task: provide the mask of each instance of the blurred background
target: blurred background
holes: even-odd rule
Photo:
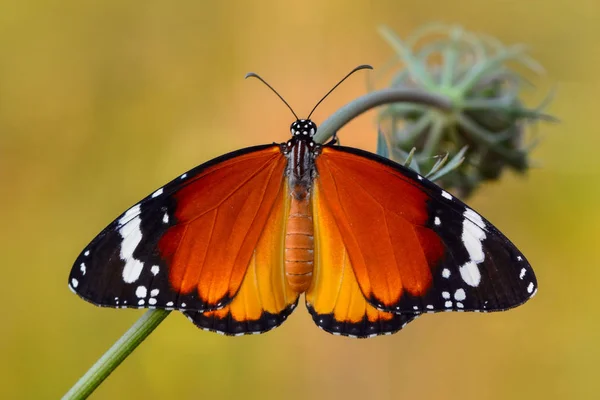
[[[549,73],[535,81],[539,90],[526,93],[523,99],[533,107],[555,84],[558,95],[549,110],[563,122],[539,125],[545,139],[532,155],[542,165],[524,177],[508,173],[500,182],[483,186],[469,202],[518,244],[538,273],[539,294],[524,306],[503,314],[429,314],[394,336],[360,340],[335,337],[318,330],[302,306],[280,328],[261,336],[227,338],[198,330],[181,315],[173,313],[94,394],[94,398],[195,399],[259,398],[436,399],[595,399],[600,388],[597,376],[600,359],[599,281],[600,168],[598,122],[600,4],[595,0],[466,0],[459,3],[440,1],[255,1],[203,2],[33,0],[2,2],[0,18],[0,246],[2,261],[0,344],[0,399],[58,398],[143,314],[142,310],[99,309],[83,301],[67,289],[67,275],[77,254],[98,232],[124,210],[175,176],[213,157],[243,146],[286,140],[292,117],[280,100],[256,80],[243,80],[246,71],[258,72],[282,94],[301,116],[336,82],[356,64],[382,65],[393,53],[375,30],[382,22],[404,37],[423,24],[434,21],[461,24],[467,29],[496,36],[506,43],[526,42]],[[365,71],[343,84],[313,115],[317,124],[345,103],[365,93]],[[354,121],[340,133],[343,143],[374,151],[376,142],[373,112]]]

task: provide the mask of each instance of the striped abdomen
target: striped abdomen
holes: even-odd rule
[[[292,195],[289,214],[286,227],[285,248],[285,273],[287,281],[291,288],[296,292],[301,293],[307,290],[311,283],[314,261],[314,239],[312,214],[309,196],[298,198]]]

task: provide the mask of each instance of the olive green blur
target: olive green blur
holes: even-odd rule
[[[102,309],[85,302],[67,290],[67,277],[75,257],[102,228],[135,202],[192,167],[228,151],[255,144],[286,141],[293,116],[281,101],[259,81],[242,79],[249,70],[258,73],[280,92],[302,118],[331,86],[358,64],[382,65],[393,52],[376,31],[379,24],[386,24],[402,37],[423,24],[436,21],[461,24],[470,31],[489,33],[507,44],[522,42],[531,45],[531,53],[548,71],[542,78],[531,77],[538,89],[525,92],[523,100],[533,107],[555,85],[558,95],[548,111],[562,120],[560,124],[539,124],[544,139],[531,156],[540,163],[523,178],[508,172],[499,182],[482,186],[469,203],[506,233],[528,257],[538,276],[540,292],[528,304],[506,313],[425,315],[396,335],[365,340],[334,337],[316,328],[302,305],[280,328],[260,336],[228,338],[199,330],[175,312],[92,395],[97,399],[485,399],[590,399],[600,394],[600,265],[598,228],[600,224],[600,76],[600,2],[592,0],[341,1],[116,1],[3,1],[0,10],[0,247],[1,252],[0,395],[2,399],[58,399],[145,311]],[[334,92],[312,116],[317,124],[345,103],[365,93],[367,71],[360,71]],[[377,142],[373,111],[348,125],[339,135],[343,144],[374,150]]]

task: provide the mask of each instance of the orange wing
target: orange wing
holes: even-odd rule
[[[280,272],[273,270],[279,261],[272,260],[282,237],[280,230],[284,218],[285,184],[284,174],[287,160],[281,152],[279,145],[266,145],[242,150],[217,158],[190,171],[159,189],[123,214],[99,234],[79,256],[69,278],[70,287],[85,299],[99,305],[118,307],[146,307],[198,311],[216,310],[230,304],[238,293],[249,298],[254,295],[261,295],[261,304],[252,304],[251,300],[239,301],[230,309],[236,315],[241,315],[237,305],[249,307],[244,318],[255,318],[259,309],[276,314],[285,310],[296,300],[287,296],[285,287],[276,283]],[[257,284],[242,285],[243,280],[249,283],[253,276]]]
[[[289,196],[281,196],[277,199],[256,246],[252,256],[240,288],[230,304],[218,310],[205,312],[185,312],[189,319],[200,328],[229,335],[255,334],[267,331],[274,328],[283,323],[296,306],[298,298],[298,294],[290,288],[284,275],[284,251],[285,223],[289,210]],[[283,189],[282,194],[288,191]]]
[[[443,246],[438,237],[424,226],[428,218],[426,203],[428,196],[404,177],[393,173],[381,164],[352,154],[325,147],[316,162],[318,173],[316,185],[324,201],[330,209],[343,238],[355,274],[363,294],[375,303],[390,306],[398,302],[403,291],[415,296],[423,295],[429,288],[432,282],[431,265],[438,261],[443,253]]]
[[[490,223],[463,203],[416,173],[386,159],[361,150],[339,146],[324,146],[316,161],[317,176],[315,184],[320,201],[330,210],[333,222],[325,225],[335,225],[339,230],[346,253],[361,292],[370,304],[381,310],[402,314],[441,311],[497,311],[517,306],[534,295],[537,285],[533,271],[523,256],[513,244]]]
[[[380,311],[367,302],[359,287],[343,237],[327,204],[321,199],[320,186],[313,187],[313,214],[315,230],[315,268],[313,272],[313,280],[309,289],[306,294],[306,303],[315,323],[324,330],[333,334],[354,337],[369,337],[397,332],[418,315],[416,314],[396,314],[388,312]]]
[[[196,294],[205,304],[204,309],[215,309],[229,303],[239,289],[257,244],[277,199],[282,199],[286,160],[277,147],[237,157],[208,169],[174,195],[177,206],[174,216],[177,223],[162,236],[159,243],[159,249],[169,265],[169,280],[173,289],[182,294]]]

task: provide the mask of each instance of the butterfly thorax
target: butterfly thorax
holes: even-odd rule
[[[311,197],[311,188],[316,173],[315,166],[315,159],[319,153],[320,145],[314,142],[313,137],[316,132],[316,126],[311,120],[296,120],[291,127],[292,138],[282,146],[282,151],[288,161],[286,172],[290,194],[290,206],[286,224],[285,249],[285,273],[288,283],[293,290],[299,293],[306,291],[309,287],[312,279],[314,260],[314,233]]]
[[[309,196],[311,187],[315,176],[315,158],[319,153],[321,146],[314,141],[313,137],[316,133],[316,124],[309,120],[297,120],[291,126],[292,137],[289,141],[282,145],[282,150],[288,161],[286,172],[288,182],[288,186],[291,190],[291,195],[296,199],[301,200]]]

